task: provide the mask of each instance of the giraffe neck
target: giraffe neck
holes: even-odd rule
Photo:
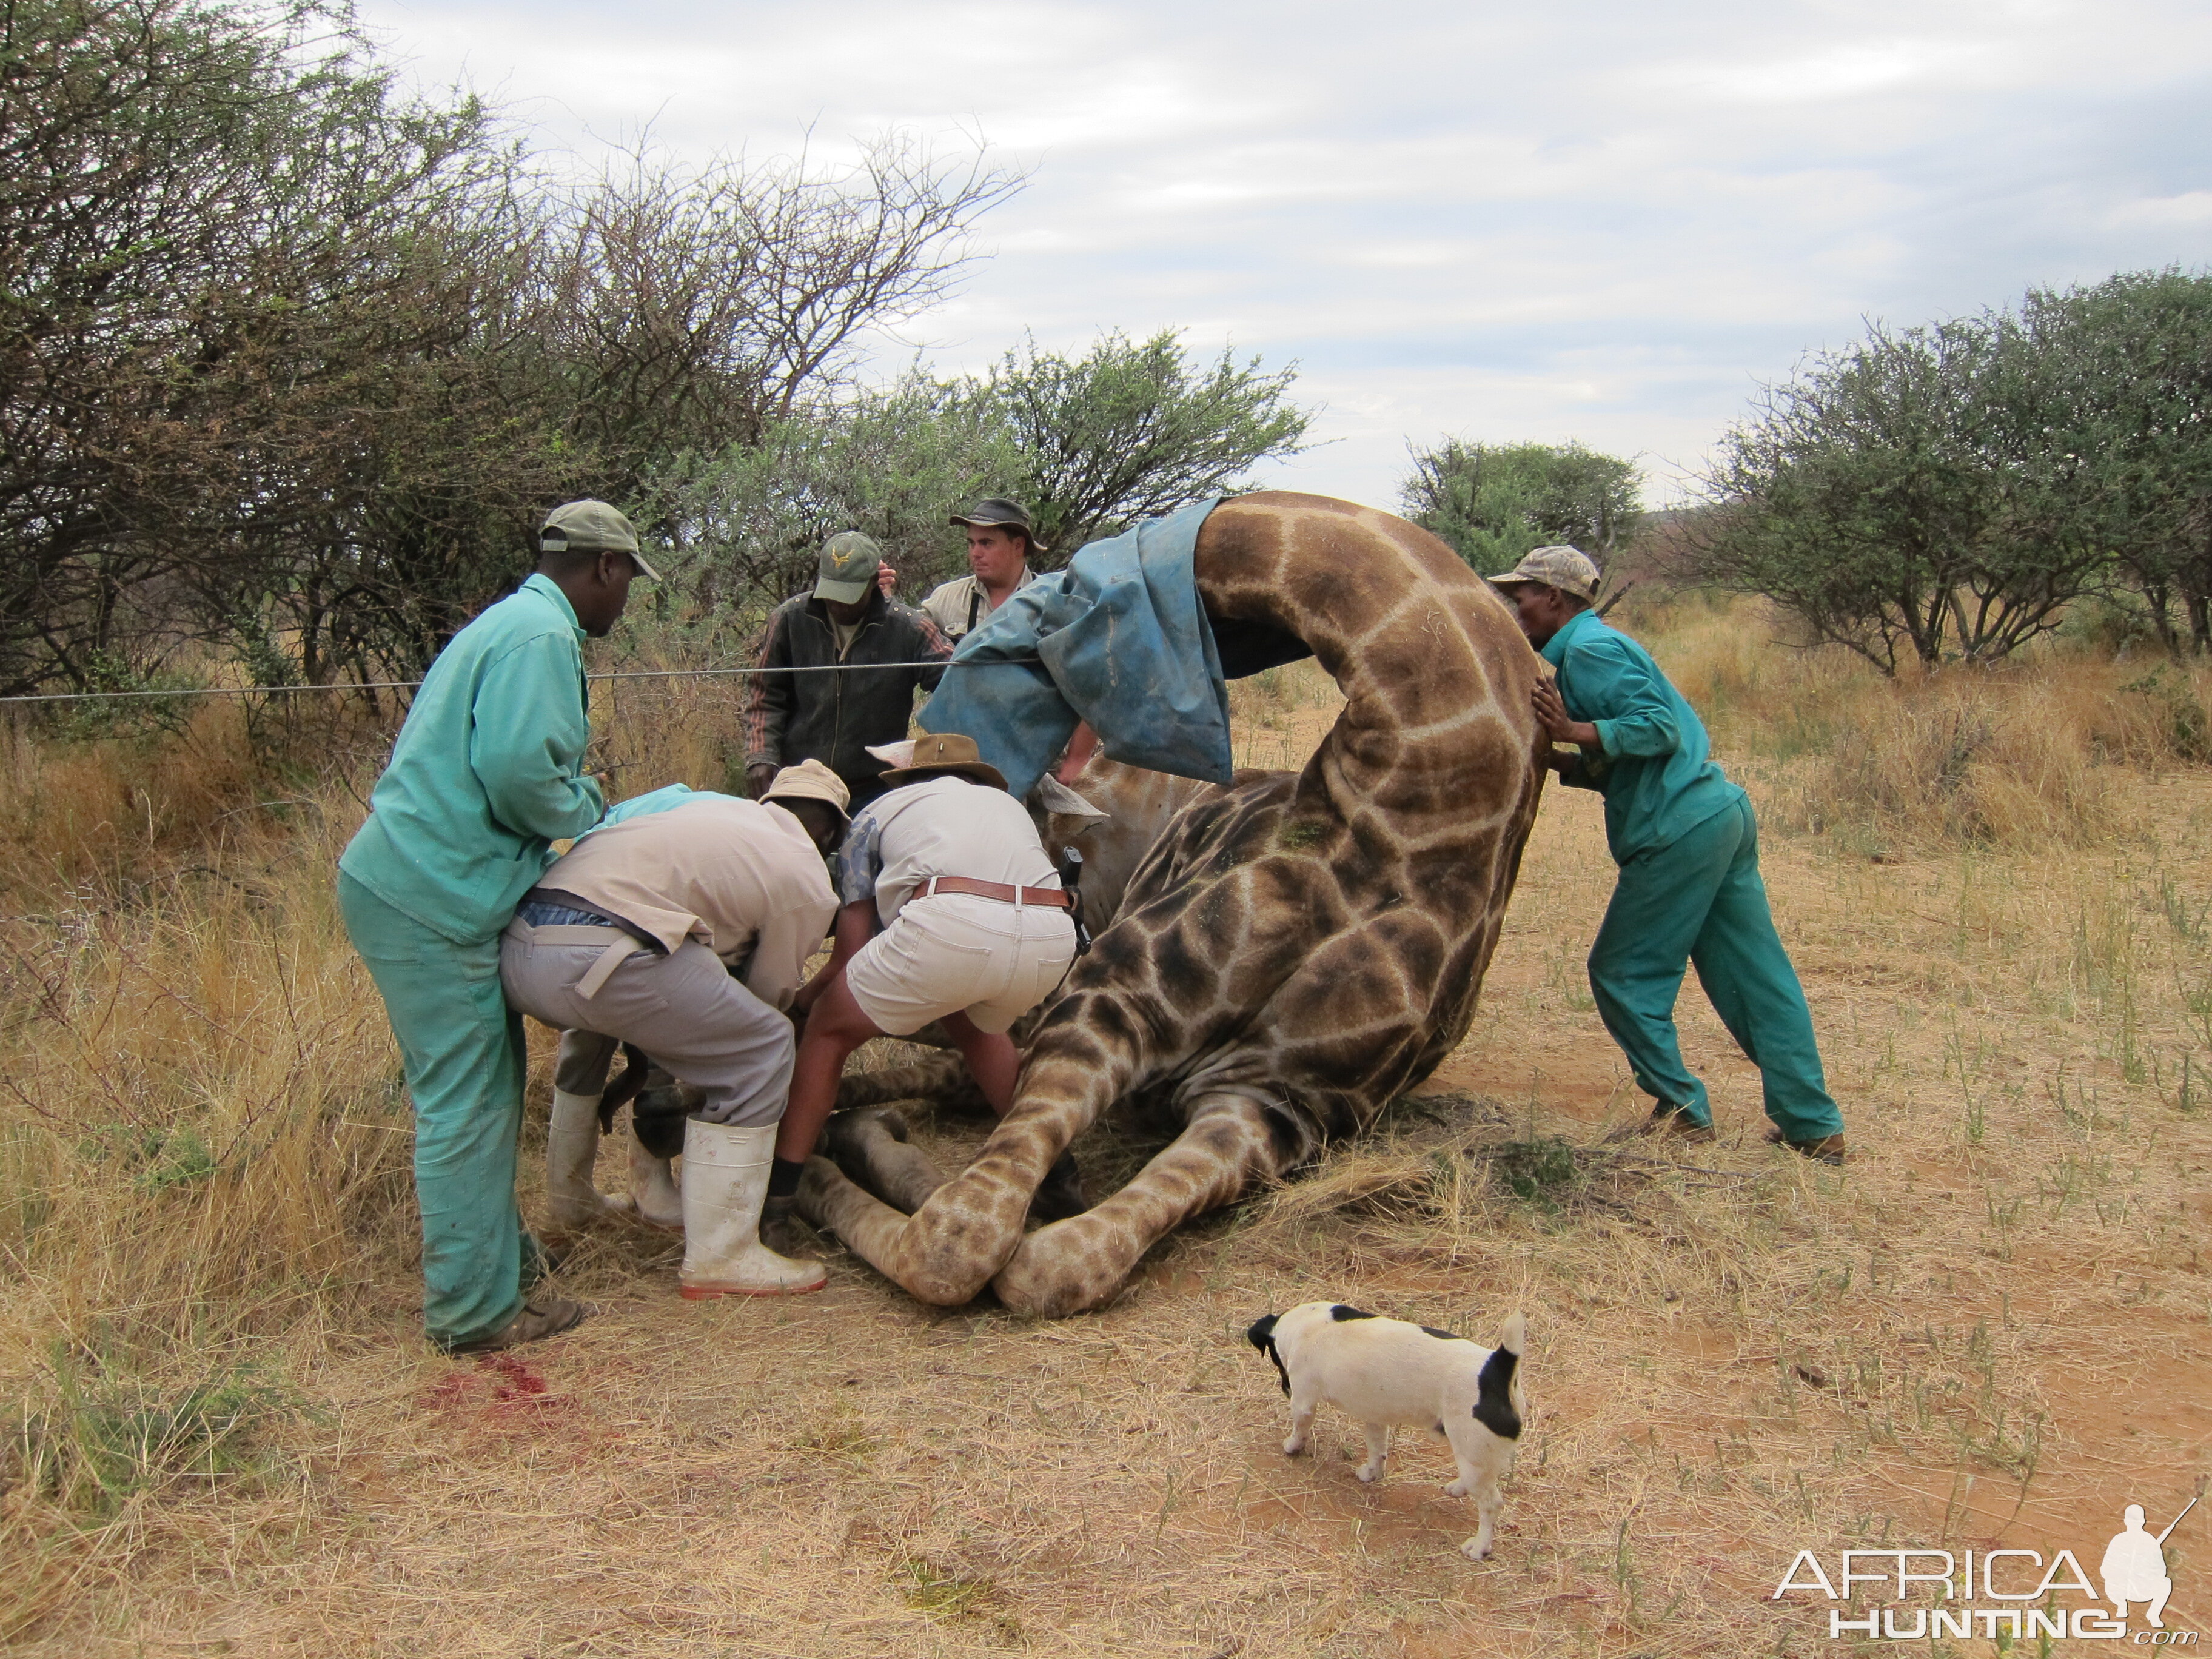
[[[1417,846],[1455,823],[1465,828],[1511,807],[1509,799],[1490,800],[1502,779],[1516,778],[1528,743],[1522,721],[1502,720],[1498,686],[1513,683],[1491,611],[1504,608],[1483,581],[1440,544],[1395,518],[1314,498],[1268,493],[1227,501],[1209,519],[1197,558],[1199,584],[1210,614],[1266,623],[1304,639],[1346,695],[1346,706],[1300,780],[1304,805],[1364,827],[1370,837]],[[1301,544],[1325,538],[1333,544],[1328,557]],[[1344,557],[1345,542],[1357,542],[1359,557]]]

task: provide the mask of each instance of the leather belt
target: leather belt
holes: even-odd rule
[[[590,1000],[623,963],[640,953],[667,956],[666,947],[643,928],[564,890],[539,886],[528,890],[518,908],[518,919],[528,926],[536,926],[520,911],[537,908],[558,914],[585,932],[611,931],[620,935],[600,953],[574,987],[580,998]]]
[[[1023,887],[955,876],[939,876],[928,878],[915,888],[911,898],[921,898],[946,894],[974,896],[1018,906],[1034,906],[1066,910],[1071,908],[1071,896],[1061,889]]]

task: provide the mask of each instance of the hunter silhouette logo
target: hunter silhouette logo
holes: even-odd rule
[[[1832,1601],[1850,1602],[1865,1593],[1860,1587],[1881,1584],[1878,1606],[1828,1609],[1828,1637],[1838,1640],[1846,1633],[1894,1641],[1975,1637],[2003,1642],[2062,1638],[2081,1640],[2130,1640],[2136,1647],[2195,1647],[2200,1638],[2195,1631],[2167,1629],[2163,1616],[2174,1588],[2163,1551],[2166,1540],[2202,1498],[2207,1484],[2200,1480],[2197,1492],[2161,1532],[2150,1534],[2142,1505],[2130,1503],[2099,1564],[2101,1597],[2073,1550],[2061,1549],[2047,1561],[2040,1552],[2020,1547],[1963,1552],[1923,1548],[1843,1550],[1838,1573],[1832,1579],[1814,1551],[1800,1550],[1770,1600],[1809,1590]],[[2130,1607],[2140,1606],[2146,1627],[2130,1630]]]
[[[2166,1538],[2199,1500],[2200,1494],[2154,1539],[2144,1530],[2145,1511],[2140,1504],[2128,1504],[2124,1514],[2124,1530],[2112,1538],[2100,1565],[2106,1597],[2114,1606],[2118,1617],[2124,1622],[2130,1601],[2147,1601],[2146,1619],[2152,1628],[2164,1629],[2162,1613],[2172,1589],[2172,1581],[2166,1570],[2162,1547]]]

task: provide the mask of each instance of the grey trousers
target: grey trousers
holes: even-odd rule
[[[792,1023],[744,988],[704,945],[690,940],[665,957],[641,950],[620,963],[588,997],[579,988],[611,945],[625,937],[615,929],[565,926],[535,927],[517,919],[501,940],[501,979],[509,1006],[565,1032],[556,1085],[568,1092],[588,1094],[603,1091],[617,1042],[635,1043],[660,1068],[705,1093],[698,1115],[711,1121],[752,1127],[778,1122],[787,1104],[796,1042]],[[575,1033],[593,1033],[602,1042],[577,1040]]]

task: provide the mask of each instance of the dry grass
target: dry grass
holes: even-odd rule
[[[1839,1175],[1760,1147],[1755,1078],[1691,989],[1685,1043],[1713,1086],[1723,1144],[1680,1153],[1603,1136],[1638,1109],[1579,977],[1609,880],[1595,800],[1548,796],[1474,1033],[1423,1094],[1299,1182],[1184,1231],[1103,1315],[1032,1327],[992,1309],[923,1310],[842,1257],[825,1292],[787,1304],[684,1304],[665,1243],[623,1233],[595,1238],[567,1275],[602,1311],[572,1336],[495,1367],[433,1358],[416,1338],[404,1110],[380,1011],[331,914],[328,869],[359,808],[341,782],[301,768],[289,807],[214,715],[186,738],[11,749],[0,1115],[0,1414],[10,1449],[0,1513],[0,1629],[25,1654],[484,1655],[1734,1655],[1829,1650],[1817,1613],[1765,1599],[1795,1550],[1910,1540],[2098,1549],[2130,1498],[2166,1516],[2212,1456],[2203,1357],[2212,1308],[2212,776],[2144,707],[2197,678],[2067,655],[1970,683],[1891,688],[1847,665],[1762,647],[1743,616],[1684,606],[1627,619],[1713,714],[1717,746],[1766,814],[1768,884],[1810,994],[1858,1158]],[[1281,1458],[1282,1397],[1240,1331],[1257,1312],[1317,1294],[1485,1335],[1515,1306],[1530,1315],[1532,1419],[1495,1560],[1467,1564],[1468,1505],[1439,1496],[1444,1455],[1411,1437],[1378,1488],[1352,1480],[1357,1431],[1325,1413],[1315,1458]],[[598,699],[628,782],[720,781],[733,695],[712,684]],[[1936,795],[1904,792],[1847,752],[1918,753],[1895,729],[1941,702],[2008,731],[2062,735],[2080,770],[2027,774],[1993,738]],[[1296,667],[1238,688],[1240,762],[1294,764],[1328,717],[1328,696]],[[2178,1625],[2207,1618],[2211,1553],[2187,1525],[2169,1541]],[[1102,1128],[1081,1151],[1100,1173],[1127,1170],[1142,1144]],[[934,1132],[956,1158],[981,1127],[952,1121]]]

